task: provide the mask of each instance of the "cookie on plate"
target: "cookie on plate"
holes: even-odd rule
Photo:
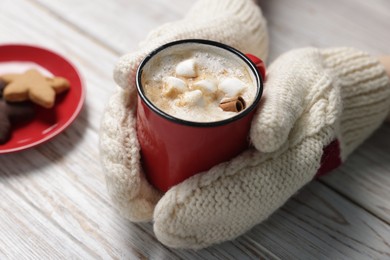
[[[26,102],[10,103],[3,99],[3,91],[6,86],[6,82],[0,79],[0,144],[4,144],[10,139],[12,130],[12,125],[16,123],[28,121],[34,117],[35,113],[34,105],[30,102]]]
[[[1,75],[0,78],[7,83],[7,85],[4,90],[3,95],[5,100],[11,102],[17,102],[30,100],[35,103],[45,108],[52,108],[55,103],[55,99],[56,95],[61,93],[69,89],[70,85],[68,81],[64,78],[60,77],[46,77],[38,71],[34,69],[32,69],[20,74],[9,74]]]

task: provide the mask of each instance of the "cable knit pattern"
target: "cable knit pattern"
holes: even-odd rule
[[[389,80],[378,61],[359,51],[347,48],[321,50],[313,48],[307,48],[289,52],[283,55],[272,64],[268,71],[264,101],[254,118],[251,131],[251,139],[257,150],[253,149],[230,161],[216,166],[207,172],[196,175],[171,189],[159,200],[154,213],[154,230],[159,240],[171,247],[200,248],[234,238],[267,218],[297,191],[314,177],[320,166],[323,149],[336,138],[341,142],[343,160],[359,144],[365,140],[383,121],[388,111],[390,102],[390,87]],[[272,152],[261,152],[264,148]]]
[[[174,187],[166,193],[156,206],[154,217],[154,230],[158,239],[167,245],[173,247],[197,249],[237,237],[265,219],[278,208],[285,203],[287,199],[305,184],[311,180],[315,172],[319,168],[323,145],[331,140],[333,132],[332,128],[326,128],[316,135],[305,139],[302,143],[285,151],[265,154],[253,149],[245,152],[240,156],[229,162],[218,165],[205,174],[199,174]]]
[[[321,52],[323,57],[325,66],[331,69],[333,74],[336,76],[340,85],[340,93],[343,100],[343,112],[340,119],[340,136],[342,156],[343,160],[365,140],[376,129],[382,124],[389,112],[390,104],[390,97],[389,79],[383,67],[376,58],[370,56],[366,53],[349,48],[326,49]]]
[[[114,73],[114,78],[120,87],[115,95],[111,97],[102,119],[100,135],[100,152],[102,165],[105,172],[108,191],[112,199],[123,216],[133,221],[150,221],[152,217],[154,206],[162,195],[151,187],[145,178],[140,165],[140,148],[136,137],[134,112],[136,103],[135,77],[137,66],[144,56],[155,48],[165,43],[176,40],[188,38],[200,38],[218,41],[237,48],[241,51],[251,53],[265,59],[268,51],[268,37],[266,29],[266,24],[259,7],[251,0],[199,0],[191,9],[183,20],[163,25],[150,33],[145,41],[140,44],[140,50],[122,57],[117,64]]]
[[[338,88],[333,87],[329,71],[319,62],[321,59],[319,49],[311,48],[307,48],[286,53],[274,62],[268,69],[268,75],[278,75],[277,77],[267,76],[266,86],[264,92],[264,101],[261,108],[257,112],[252,123],[251,135],[253,144],[259,151],[266,152],[272,152],[278,150],[287,140],[292,144],[300,143],[302,139],[319,131],[321,127],[327,124],[333,124],[338,116],[340,107],[336,107],[340,104],[339,97]],[[323,109],[333,110],[335,111],[331,114]],[[327,97],[331,94],[331,98]],[[289,134],[292,130],[293,134]],[[297,124],[294,123],[298,120]]]

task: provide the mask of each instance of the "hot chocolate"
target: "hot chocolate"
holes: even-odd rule
[[[259,58],[249,54],[245,55],[232,47],[216,42],[198,39],[188,39],[165,44],[152,51],[140,64],[137,71],[136,80],[138,95],[136,111],[137,121],[137,136],[141,148],[142,166],[148,181],[158,189],[164,191],[197,173],[205,171],[218,164],[233,158],[249,147],[248,135],[253,117],[261,97],[263,86],[262,79],[265,75],[264,64]]]
[[[211,122],[220,121],[234,116],[243,111],[252,104],[256,96],[257,88],[255,75],[246,63],[236,55],[224,49],[215,46],[192,43],[186,43],[179,46],[169,47],[153,56],[143,68],[141,79],[142,87],[146,97],[160,110],[174,117],[194,122]]]

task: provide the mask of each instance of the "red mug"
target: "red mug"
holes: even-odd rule
[[[249,132],[252,119],[261,97],[263,88],[263,81],[265,74],[265,65],[259,58],[249,54],[245,55],[232,47],[214,41],[194,39],[189,39],[167,43],[151,52],[140,64],[137,72],[136,81],[138,94],[137,115],[137,134],[141,149],[142,165],[148,181],[159,190],[165,192],[171,187],[196,174],[205,171],[222,162],[230,160],[249,147]],[[225,120],[212,122],[193,122],[174,117],[164,112],[154,105],[146,96],[143,90],[141,79],[144,66],[158,53],[169,47],[187,43],[203,44],[221,48],[234,54],[245,62],[254,76],[257,87],[257,92],[253,103],[242,112]]]

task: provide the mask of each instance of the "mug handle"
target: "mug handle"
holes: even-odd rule
[[[255,65],[258,71],[262,77],[263,81],[265,81],[266,71],[264,62],[259,58],[251,54],[245,54]]]

